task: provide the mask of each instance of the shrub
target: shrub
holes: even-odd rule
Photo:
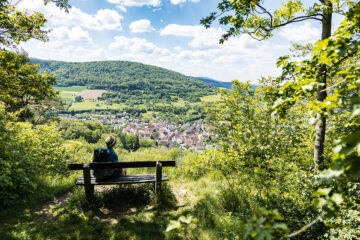
[[[5,117],[4,108],[0,106],[0,149],[3,149],[0,153],[0,206],[7,206],[16,203],[27,195],[33,192],[37,188],[36,179],[39,176],[54,175],[64,175],[68,174],[67,168],[70,158],[70,153],[65,148],[65,143],[55,124],[45,125],[36,127],[29,123],[19,122],[15,122]]]

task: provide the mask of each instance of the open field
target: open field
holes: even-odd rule
[[[220,94],[216,94],[218,95],[212,95],[201,97],[201,101],[206,103],[207,102],[216,102],[220,100]]]
[[[102,110],[115,109],[120,110],[127,106],[126,105],[120,104],[115,104],[109,105],[102,101],[85,101],[81,102],[74,102],[69,109],[70,111],[72,110],[77,111],[86,110],[93,110],[91,109]]]
[[[71,92],[75,93],[77,92],[81,92],[87,89],[87,87],[85,86],[73,86],[69,87],[54,87],[54,90],[57,90],[63,92]]]
[[[73,86],[71,87],[54,87],[54,90],[56,90],[60,91],[60,95],[63,101],[67,103],[72,103],[70,102],[74,101],[74,97],[80,93],[81,92],[85,90],[86,90],[86,86]]]
[[[60,95],[63,101],[67,102],[71,102],[74,101],[75,94],[72,92],[61,92]]]
[[[81,92],[76,95],[81,96],[85,99],[96,100],[105,92],[107,91],[104,90],[85,90]]]

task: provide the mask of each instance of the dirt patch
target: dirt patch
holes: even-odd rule
[[[38,222],[39,221],[44,221],[46,222],[52,219],[53,218],[49,215],[50,211],[51,208],[54,207],[62,205],[68,201],[72,194],[73,193],[69,192],[59,197],[47,204],[40,210],[35,212],[36,216],[35,218],[34,216],[34,221]]]
[[[83,91],[77,94],[79,95],[77,96],[81,96],[85,99],[96,100],[105,92],[107,91],[104,90],[85,90]]]

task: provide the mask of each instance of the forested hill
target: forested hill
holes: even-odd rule
[[[39,64],[41,73],[45,73],[53,74],[56,78],[56,86],[70,86],[77,85],[88,86],[92,88],[122,88],[132,90],[146,90],[146,88],[166,88],[166,85],[172,85],[177,86],[180,90],[184,88],[190,88],[198,90],[202,89],[207,90],[211,89],[210,85],[200,80],[172,71],[158,67],[135,62],[123,61],[108,61],[86,62],[66,62],[49,60],[31,59],[34,64]]]
[[[232,82],[228,82],[218,81],[210,78],[204,77],[193,77],[211,85],[212,86],[218,88],[223,88],[229,90],[232,88]],[[259,87],[259,85],[255,84],[250,84],[250,85],[253,90]]]

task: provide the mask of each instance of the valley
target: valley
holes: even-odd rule
[[[170,121],[178,123],[183,123],[197,121],[205,118],[204,109],[204,104],[213,102],[219,100],[216,86],[224,86],[229,87],[232,83],[224,83],[219,81],[213,80],[209,83],[209,79],[188,77],[180,73],[157,67],[138,63],[123,61],[113,61],[73,63],[32,59],[32,62],[39,65],[39,72],[53,74],[56,78],[56,83],[54,89],[60,91],[60,95],[63,103],[63,108],[59,110],[58,114],[80,114],[86,112],[90,114],[105,114],[109,113],[114,114],[125,112],[129,113],[133,117],[139,119],[146,119],[154,121],[158,118],[164,121]]]

